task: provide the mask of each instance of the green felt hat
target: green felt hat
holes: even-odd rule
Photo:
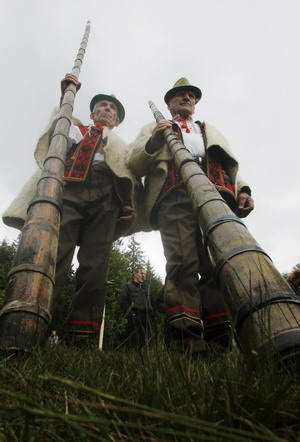
[[[196,98],[196,102],[198,102],[201,98],[202,94],[201,90],[197,87],[190,84],[188,79],[183,77],[178,80],[174,85],[172,89],[171,89],[165,94],[164,101],[168,104],[170,100],[175,94],[177,92],[180,90],[189,90],[195,93]]]
[[[93,109],[96,103],[102,100],[105,100],[113,102],[117,107],[118,113],[118,117],[121,123],[124,120],[125,116],[125,110],[123,106],[119,100],[113,94],[109,95],[103,94],[99,94],[95,96],[94,96],[91,101],[90,104],[90,111],[93,112]]]

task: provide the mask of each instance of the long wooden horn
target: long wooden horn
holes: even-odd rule
[[[62,210],[63,177],[66,154],[69,146],[69,131],[76,92],[76,85],[70,84],[65,92],[60,111],[42,173],[37,185],[36,193],[28,208],[28,212],[12,268],[9,273],[4,305],[0,313],[0,349],[11,350],[31,350],[41,343],[48,328],[51,318],[51,304],[55,275],[55,268],[57,253],[60,222]],[[87,22],[85,32],[71,73],[78,78],[86,49],[90,30],[90,22]]]
[[[261,360],[267,356],[280,355],[281,359],[297,359],[300,364],[300,300],[273,264],[268,256],[255,241],[240,218],[235,215],[174,132],[167,128],[164,132],[164,137],[183,180],[185,187],[197,216],[198,224],[202,232],[202,236],[213,268],[215,277],[229,309],[241,349],[247,355]],[[148,102],[157,122],[165,119],[152,101]]]

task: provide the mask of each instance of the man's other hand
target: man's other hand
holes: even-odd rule
[[[133,207],[128,205],[126,205],[122,207],[122,213],[120,217],[119,216],[118,221],[126,222],[130,222],[134,219],[134,215],[135,216]]]
[[[250,195],[245,192],[241,192],[237,197],[237,208],[234,214],[241,218],[247,217],[249,214],[254,208],[254,202]]]

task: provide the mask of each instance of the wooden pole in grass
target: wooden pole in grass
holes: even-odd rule
[[[0,350],[20,350],[29,351],[39,345],[44,338],[51,319],[51,304],[55,275],[55,270],[60,222],[62,211],[62,202],[64,164],[68,148],[70,146],[69,131],[76,92],[76,85],[70,84],[65,92],[60,111],[41,176],[38,182],[35,196],[29,205],[27,217],[22,232],[14,262],[8,276],[8,283],[3,307],[0,313]],[[78,78],[79,76],[88,40],[90,29],[90,22],[87,22],[84,35],[71,73]]]
[[[103,312],[101,325],[99,339],[99,344],[98,346],[100,351],[104,350],[103,349],[104,332],[105,324],[105,314],[106,306],[104,306]]]
[[[289,285],[274,266],[270,258],[261,248],[250,234],[242,220],[235,215],[174,132],[167,128],[164,132],[164,138],[170,149],[173,159],[180,174],[196,214],[199,227],[202,232],[202,237],[214,271],[214,276],[219,285],[222,294],[228,306],[237,334],[239,345],[245,354],[262,359],[266,356],[280,355],[282,359],[288,359],[297,358],[300,362],[300,299],[295,294]],[[153,102],[149,101],[149,105],[157,122],[165,119],[156,107]]]

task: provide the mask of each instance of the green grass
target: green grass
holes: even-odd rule
[[[32,354],[15,356],[2,354],[0,358],[1,382],[0,397],[0,441],[185,441],[274,441],[279,440],[300,441],[300,386],[296,367],[280,368],[269,362],[260,367],[252,368],[237,350],[223,357],[193,359],[183,355],[169,353],[159,347],[145,348],[141,351],[113,350],[101,352],[69,348],[62,343],[57,346],[47,347]]]

